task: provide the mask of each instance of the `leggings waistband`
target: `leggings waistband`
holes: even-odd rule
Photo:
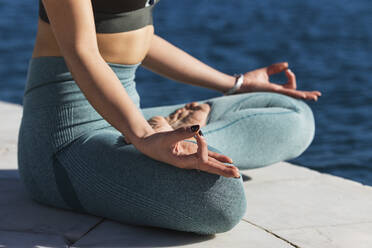
[[[29,62],[27,78],[27,83],[24,91],[25,95],[30,91],[39,87],[50,84],[55,83],[60,81],[73,80],[72,76],[69,70],[63,57],[53,56],[43,57],[31,58]],[[118,64],[107,62],[107,63],[112,69],[118,77],[122,83],[133,81],[135,77],[135,72],[140,63],[131,65],[123,64]]]
[[[63,57],[52,56],[31,58],[29,62],[26,85],[24,91],[24,105],[26,102],[30,105],[38,106],[55,105],[59,105],[67,103],[75,102],[86,99],[78,86],[74,80],[72,75],[69,70]],[[132,64],[118,64],[107,62],[127,91],[129,95],[137,95],[135,88],[135,73],[140,63],[131,65]]]

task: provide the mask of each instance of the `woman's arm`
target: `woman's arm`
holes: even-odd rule
[[[236,78],[218,71],[200,61],[178,48],[158,36],[154,35],[148,54],[142,63],[142,65],[156,73],[177,81],[216,90],[224,93],[234,86]],[[252,71],[245,73],[242,86],[236,93],[257,92],[274,92],[302,99],[313,100],[317,100],[321,93],[318,91],[301,91],[296,89],[296,81],[295,74],[288,69],[288,63],[282,62]],[[285,72],[288,79],[287,83],[283,85],[272,83],[270,81],[270,75]]]
[[[223,163],[232,163],[231,159],[224,155],[209,151],[206,141],[197,132],[201,126],[183,127],[172,131],[156,133],[144,118],[130,98],[122,85],[112,70],[100,55],[96,38],[94,21],[91,1],[63,0],[43,0],[51,25],[61,51],[69,69],[78,85],[92,106],[110,123],[127,137],[140,152],[154,159],[185,169],[199,169],[211,173],[229,177],[240,177],[238,170],[235,166],[227,166]],[[198,144],[182,141],[187,138],[195,136]]]
[[[97,41],[91,1],[61,0],[42,0],[49,17],[52,29],[70,72],[87,99],[97,112],[113,126],[128,138],[134,144],[140,139],[155,132],[145,119],[131,99],[115,74],[109,66],[104,60],[99,52]]]
[[[202,62],[158,36],[154,35],[151,45],[146,57],[142,62],[142,65],[146,68],[156,73],[177,81],[216,90],[222,93],[227,91],[234,86],[236,79],[235,77],[218,71]]]

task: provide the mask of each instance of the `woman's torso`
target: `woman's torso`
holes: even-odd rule
[[[28,69],[26,86],[23,101],[23,114],[18,137],[18,165],[20,176],[35,200],[57,206],[64,205],[63,200],[59,195],[59,191],[56,187],[54,172],[54,167],[57,153],[79,138],[88,135],[95,130],[105,129],[111,132],[117,132],[90,104],[73,79],[58,46],[50,25],[39,17],[38,24],[38,29],[33,52]],[[143,60],[149,48],[154,30],[150,23],[132,31],[104,33],[97,33],[98,46],[102,56],[106,62],[115,63],[110,65],[112,69],[116,74],[134,103],[139,108],[139,96],[135,88],[134,75],[139,62]],[[111,31],[114,29],[105,29],[101,27],[101,31],[107,30]],[[116,26],[115,31],[124,29]],[[37,152],[31,147],[37,147]]]
[[[147,25],[136,30],[114,33],[97,33],[97,40],[100,53],[105,61],[108,62],[120,64],[136,64],[142,61],[146,55],[151,43],[152,38],[154,31],[153,25]],[[61,53],[52,30],[49,24],[39,18],[38,23],[38,29],[32,56],[33,58],[45,56],[63,56]]]

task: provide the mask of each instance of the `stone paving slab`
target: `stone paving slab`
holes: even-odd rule
[[[351,181],[328,175],[321,174],[315,178],[296,180],[265,183],[256,184],[250,183],[245,183],[245,190],[248,201],[248,208],[245,219],[264,226],[268,226],[273,230],[278,230],[300,228],[310,226],[316,226],[335,225],[372,222],[372,188],[368,186],[362,186]]]
[[[0,183],[0,231],[5,231],[21,233],[36,233],[39,235],[44,234],[47,236],[58,236],[66,240],[66,245],[70,242],[74,242],[87,232],[94,226],[101,221],[101,218],[90,215],[85,215],[66,210],[59,209],[40,204],[32,200],[28,195],[20,181],[17,179],[1,178]],[[2,240],[0,237],[0,248]]]
[[[45,235],[45,240],[51,240],[51,245],[55,244],[56,240],[59,245],[62,239],[65,245],[70,242],[74,242],[95,225],[100,222],[102,218],[89,215],[84,215],[43,205],[32,200],[28,195],[19,179],[17,163],[17,144],[18,134],[22,113],[22,106],[19,105],[0,102],[0,117],[3,119],[0,122],[0,231],[12,233],[11,237],[23,237],[27,240],[35,236],[35,240],[44,240],[41,236]],[[0,237],[0,248],[3,243],[3,234]],[[6,239],[10,242],[12,239]]]
[[[63,237],[56,235],[42,233],[20,232],[14,232],[0,231],[0,248],[25,248],[32,247],[39,248],[40,247],[66,248],[66,243]]]
[[[218,248],[238,247],[251,248],[288,248],[293,247],[286,242],[244,221],[242,221],[230,231],[220,234],[206,236],[189,233],[157,228],[134,226],[125,225],[108,220],[106,220],[96,228],[73,245],[74,248],[93,247],[182,247],[205,248],[209,247]]]
[[[18,132],[22,114],[22,106],[20,105],[13,104],[2,102],[0,100],[0,162],[0,169],[10,169],[17,168],[17,157],[13,155],[16,154]]]
[[[240,172],[250,178],[249,183],[250,184],[263,183],[267,183],[285,181],[308,179],[319,177],[321,173],[304,167],[298,166],[293,166],[292,164],[284,162],[280,162],[272,165],[256,169],[244,170],[240,170]]]
[[[270,167],[244,172],[253,178],[250,182],[245,183],[245,190],[248,203],[248,207],[244,219],[283,238],[301,247],[372,247],[372,195],[372,187],[364,186],[359,183],[330,175],[314,172],[308,169],[284,163],[280,163]],[[266,178],[260,176],[266,173]],[[310,174],[307,178],[304,174]],[[283,177],[288,179],[282,181]],[[261,174],[257,178],[256,174]]]
[[[276,233],[282,237],[290,240],[297,245],[302,248],[372,248],[372,223],[357,223],[355,224],[345,225],[341,225],[318,227],[301,228],[297,229],[276,231]]]

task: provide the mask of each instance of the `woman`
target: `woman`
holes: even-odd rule
[[[73,0],[43,0],[40,4],[37,36],[33,53],[29,66],[23,104],[24,108],[18,143],[18,156],[20,176],[31,197],[36,201],[48,205],[104,217],[126,223],[161,227],[202,234],[213,234],[230,230],[239,222],[246,210],[246,203],[242,181],[238,168],[246,169],[263,166],[299,156],[311,143],[314,133],[313,113],[305,103],[294,98],[317,100],[320,95],[318,91],[309,92],[296,90],[296,80],[287,63],[279,63],[237,76],[227,75],[206,65],[154,34],[151,12],[156,2],[149,0],[124,1],[108,0],[79,1]],[[134,81],[136,68],[141,65],[155,72],[175,80],[216,90],[227,95],[192,103],[141,109]],[[285,85],[269,84],[269,75],[284,71],[289,80]],[[262,91],[274,93],[256,93]]]

